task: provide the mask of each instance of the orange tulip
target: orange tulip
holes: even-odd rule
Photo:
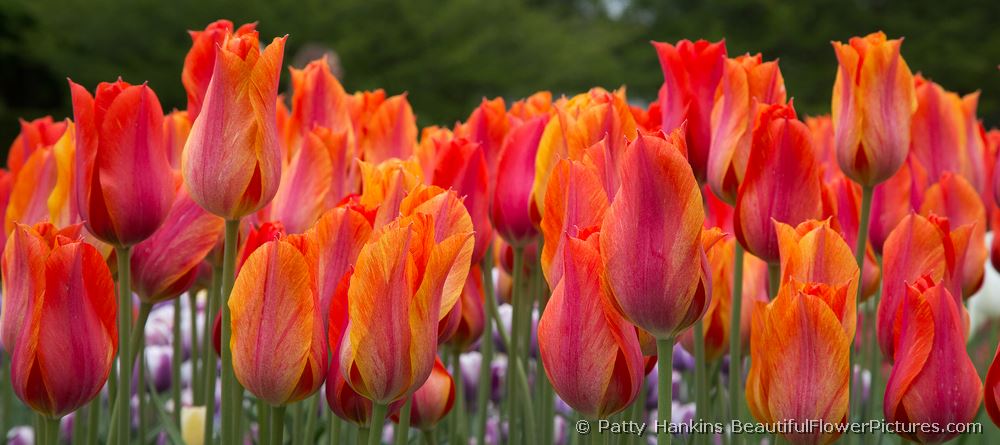
[[[187,94],[188,104],[187,110],[190,120],[194,121],[198,116],[203,106],[216,63],[217,47],[224,44],[229,36],[234,34],[234,25],[230,20],[218,20],[208,25],[203,31],[189,31],[192,41],[192,46],[185,57],[181,79]],[[241,26],[235,33],[238,38],[256,33],[256,23],[250,23]]]
[[[329,328],[328,338],[331,352],[330,364],[325,385],[328,405],[335,415],[362,427],[369,427],[373,416],[373,406],[371,401],[357,393],[347,382],[341,360],[341,353],[348,322],[348,297],[347,293],[352,271],[349,270],[331,297],[328,322]]]
[[[538,347],[545,371],[556,392],[565,402],[588,418],[606,418],[622,410],[629,405],[638,393],[644,376],[644,362],[635,328],[602,302],[611,298],[602,282],[604,267],[601,259],[599,234],[593,232],[585,239],[564,235],[562,255],[564,270],[538,323]]]
[[[190,132],[192,123],[188,116],[188,112],[175,110],[164,117],[164,145],[167,151],[168,156],[168,160],[173,170],[180,171],[183,150]]]
[[[533,182],[535,175],[536,155],[539,149],[539,144],[548,119],[548,115],[541,115],[512,128],[505,139],[499,158],[496,183],[504,185],[496,188],[492,206],[492,221],[499,235],[510,244],[520,247],[537,237],[537,230],[532,221],[531,207]]]
[[[490,242],[493,238],[493,230],[490,220],[489,184],[490,178],[485,148],[481,145],[463,138],[455,138],[447,141],[440,140],[440,145],[436,147],[436,160],[429,182],[434,185],[455,190],[459,195],[464,197],[463,202],[471,217],[475,228],[475,249],[473,255],[473,263],[479,263],[485,254]]]
[[[94,247],[79,240],[79,225],[60,230],[45,222],[33,227],[17,225],[4,251],[2,263],[3,287],[0,339],[10,355],[10,381],[17,396],[33,410],[51,418],[59,418],[85,405],[99,393],[108,378],[117,349],[116,304],[113,279],[103,257]]]
[[[819,218],[822,212],[820,174],[813,150],[811,136],[807,126],[796,119],[794,108],[790,105],[773,105],[762,111],[755,129],[745,177],[739,189],[734,216],[734,228],[737,239],[750,253],[770,263],[776,263],[779,259],[777,238],[772,221],[795,225],[807,220]]]
[[[432,429],[449,414],[455,403],[455,385],[452,377],[439,359],[436,357],[433,368],[426,381],[412,394],[412,403],[410,415],[410,426],[427,432]],[[399,423],[399,413],[392,415],[392,419]],[[400,401],[396,403],[401,406],[404,401]]]
[[[307,235],[316,241],[317,252],[318,280],[317,287],[324,323],[330,318],[331,303],[339,288],[346,285],[350,277],[351,270],[362,248],[368,239],[372,230],[371,225],[360,212],[347,208],[336,208],[325,213],[309,231]]]
[[[793,280],[803,283],[825,283],[835,286],[845,286],[849,295],[857,295],[859,270],[852,250],[840,234],[832,228],[830,222],[810,220],[793,227],[783,223],[775,222],[775,229],[777,234],[781,259],[781,283]],[[852,338],[854,333],[854,325],[845,325],[845,330]],[[853,314],[847,314],[845,320],[851,320],[857,317]]]
[[[284,165],[279,184],[273,199],[260,213],[263,220],[281,221],[289,233],[303,233],[314,224],[325,209],[329,201],[327,195],[335,178],[330,154],[326,145],[307,142],[299,147]],[[309,141],[315,142],[311,137]]]
[[[463,137],[478,144],[482,149],[490,178],[495,178],[498,160],[504,139],[511,126],[510,120],[507,115],[504,100],[501,96],[491,100],[484,98],[481,103],[471,114],[465,123],[456,125],[455,133],[457,137]],[[491,191],[495,184],[490,184]]]
[[[28,121],[19,119],[21,130],[9,148],[7,158],[7,164],[11,173],[16,175],[34,151],[40,147],[50,146],[56,143],[63,135],[68,125],[68,121],[54,121],[50,115]]]
[[[423,182],[423,173],[419,164],[414,157],[407,160],[391,159],[378,164],[373,164],[363,161],[359,162],[363,191],[358,200],[359,206],[367,212],[375,213],[374,228],[380,227],[399,215],[399,207],[405,195]]]
[[[876,332],[879,344],[885,357],[891,360],[895,360],[895,340],[901,327],[903,306],[906,299],[907,286],[924,276],[948,289],[950,294],[960,299],[962,286],[962,267],[973,226],[967,225],[952,229],[948,219],[932,215],[928,217],[912,214],[903,219],[886,240],[883,261],[883,276],[882,293],[877,312]],[[964,307],[958,306],[963,313]]]
[[[576,236],[581,232],[592,231],[600,227],[609,206],[608,197],[596,172],[580,162],[563,159],[557,164],[549,181],[545,199],[545,206],[540,226],[545,241],[543,245],[541,260],[542,270],[550,287],[554,288],[560,280],[563,272],[563,254],[565,234]]]
[[[806,117],[805,122],[812,135],[813,145],[815,156],[823,171],[823,177],[824,181],[829,181],[844,176],[838,164],[832,120],[829,115],[820,115],[822,116]]]
[[[674,131],[667,140],[658,137],[642,135],[628,146],[622,158],[622,184],[604,218],[600,231],[601,253],[606,271],[608,284],[613,292],[613,305],[628,321],[649,332],[658,339],[673,338],[700,318],[708,306],[710,296],[702,286],[702,269],[706,266],[702,243],[702,225],[705,217],[699,188],[691,169],[682,154],[684,143],[680,131]]]
[[[16,223],[31,225],[39,222],[48,221],[63,226],[75,223],[79,219],[71,195],[71,188],[75,150],[75,132],[72,124],[68,124],[66,130],[56,143],[50,146],[39,147],[30,155],[13,182],[6,211],[5,225],[4,229],[6,233],[12,232]]]
[[[751,413],[758,420],[765,423],[791,421],[801,425],[818,420],[834,424],[846,422],[850,388],[849,356],[856,322],[855,297],[848,290],[849,283],[800,282],[793,277],[783,283],[776,298],[769,303],[757,302],[754,307],[751,338],[751,365],[746,384],[746,398]],[[810,431],[796,431],[782,436],[793,444],[828,444],[836,440],[840,432],[827,433],[818,429]]]
[[[911,120],[917,107],[912,74],[900,54],[902,39],[888,40],[883,32],[876,32],[862,38],[852,37],[847,45],[837,42],[832,42],[839,64],[833,91],[832,115],[838,161],[841,169],[847,176],[864,186],[871,187],[888,179],[899,169],[909,152]]]
[[[228,304],[231,311],[233,371],[240,383],[258,398],[274,406],[280,406],[302,400],[316,391],[324,381],[327,370],[327,346],[316,288],[316,245],[307,237],[293,235],[263,244],[251,254],[239,272]]]
[[[80,215],[89,231],[100,240],[114,245],[129,246],[148,238],[161,225],[173,202],[175,193],[175,182],[164,145],[162,108],[154,92],[146,85],[133,85],[120,80],[113,83],[102,83],[98,85],[95,98],[83,87],[70,81],[76,126],[75,181],[74,191]]]
[[[723,74],[727,51],[724,40],[713,43],[703,40],[692,42],[688,40],[682,40],[675,45],[667,43],[653,42],[664,76],[664,83],[659,92],[658,101],[662,119],[661,131],[669,132],[681,127],[686,120],[686,138],[690,152],[689,159],[696,177],[701,181],[705,179],[709,155],[711,137],[711,114],[716,95],[716,91]]]
[[[976,190],[964,177],[946,171],[938,181],[924,192],[924,200],[920,208],[921,215],[928,216],[934,214],[946,217],[955,226],[972,225],[972,232],[961,268],[962,296],[967,298],[974,294],[982,285],[988,253],[985,238],[987,223],[986,210]]]
[[[6,209],[9,203],[15,175],[5,169],[0,168],[0,209]],[[0,230],[0,249],[3,249],[6,245],[8,235],[6,230]]]
[[[831,226],[841,234],[852,250],[856,252],[858,248],[857,233],[858,235],[862,200],[862,187],[838,172],[838,177],[824,184],[825,193],[833,194],[834,208],[830,216],[834,216]],[[861,297],[865,299],[869,298],[877,291],[881,278],[881,273],[875,252],[870,242],[866,242],[865,249],[863,282],[861,283],[863,287]]]
[[[379,404],[386,404],[400,399],[416,390],[425,381],[432,370],[436,354],[438,322],[445,316],[457,300],[468,273],[474,243],[471,231],[453,233],[444,238],[436,238],[436,232],[448,233],[448,222],[420,212],[396,219],[377,229],[360,252],[348,290],[349,323],[340,358],[344,376],[350,386],[359,394]]]
[[[286,147],[290,154],[296,153],[309,134],[315,127],[323,127],[335,134],[344,134],[353,150],[355,136],[349,110],[350,97],[345,91],[336,77],[332,74],[327,56],[312,61],[303,69],[290,68],[293,94],[291,100],[292,108],[285,135]]]
[[[784,83],[777,61],[763,62],[760,53],[753,56],[745,55],[732,59],[725,59],[721,80],[711,113],[711,143],[707,163],[707,179],[714,193],[730,205],[735,203],[739,186],[745,174],[758,109],[768,105],[785,103],[786,96]]]
[[[417,136],[416,118],[408,101],[406,94],[388,97],[376,107],[364,122],[364,126],[358,135],[360,151],[367,162],[379,163],[392,158],[404,159],[413,155],[416,146]]]
[[[917,165],[926,172],[929,182],[935,182],[947,171],[962,175],[971,182],[976,180],[972,171],[973,165],[983,161],[978,156],[973,158],[967,150],[966,116],[962,99],[958,94],[947,91],[939,85],[918,75],[915,79],[916,98],[918,105],[914,114],[911,132],[911,156],[917,161]]]
[[[199,266],[217,244],[223,233],[224,221],[220,218],[206,212],[193,201],[182,188],[162,226],[149,238],[134,246],[131,258],[132,280],[132,289],[143,302],[153,304],[174,298],[187,290],[193,285],[199,271]]]
[[[348,195],[359,192],[359,175],[354,144],[349,140],[347,132],[333,132],[324,127],[314,127],[305,139],[304,146],[312,145],[322,147],[329,157],[332,174],[329,190],[326,194],[325,208],[333,208]]]
[[[919,426],[933,424],[943,426],[972,422],[976,416],[983,396],[983,386],[965,347],[965,326],[959,301],[942,283],[935,283],[927,275],[908,287],[902,305],[900,328],[895,339],[896,360],[889,378],[884,398],[884,412],[886,421],[918,426],[897,432],[901,437],[920,443],[938,443],[947,441],[959,434],[942,428],[936,431],[927,431]]]
[[[523,121],[542,115],[546,115],[550,113],[552,108],[552,93],[548,91],[539,91],[523,99],[517,101],[512,104],[508,113],[509,116],[514,117]]]
[[[280,142],[276,122],[277,87],[286,37],[277,38],[263,50],[259,49],[258,36],[256,30],[244,33],[228,34],[216,48],[216,61],[201,110],[194,122],[183,153],[182,169],[186,186],[192,198],[209,212],[230,220],[238,219],[263,207],[273,198],[278,188],[281,172]]]

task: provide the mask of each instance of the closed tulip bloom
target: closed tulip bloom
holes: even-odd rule
[[[180,171],[183,150],[190,132],[192,123],[188,112],[175,110],[164,117],[164,145],[167,151],[168,159],[172,169],[176,171]]]
[[[508,116],[504,100],[501,96],[491,100],[484,98],[478,107],[473,111],[465,122],[456,126],[456,136],[465,138],[478,144],[483,152],[490,178],[495,178],[499,154],[505,137],[512,124]],[[495,185],[491,183],[491,189]]]
[[[433,185],[454,190],[461,196],[475,228],[475,249],[473,255],[473,263],[480,263],[494,236],[490,216],[490,177],[485,148],[479,144],[463,138],[456,138],[441,142],[436,153],[436,162],[429,182]]]
[[[916,187],[913,181],[909,160],[890,178],[874,188],[872,202],[869,236],[873,248],[879,255],[883,253],[885,242],[892,230],[908,215],[918,209],[919,203],[915,206],[916,197],[912,190]]]
[[[442,363],[437,357],[433,368],[426,381],[412,394],[412,405],[410,415],[410,426],[425,431],[431,430],[452,411],[455,400],[455,389],[454,380]],[[392,419],[398,423],[400,414],[393,414]],[[402,401],[396,403],[401,405]]]
[[[303,233],[313,225],[326,208],[329,201],[327,195],[335,178],[330,155],[325,144],[306,143],[301,145],[284,165],[278,188],[271,203],[259,213],[266,215],[265,220],[281,221],[289,233]]]
[[[273,198],[277,190],[281,174],[280,142],[276,124],[276,99],[282,58],[286,37],[277,38],[263,50],[259,49],[258,34],[254,31],[242,34],[229,34],[216,49],[216,61],[200,114],[194,121],[183,155],[182,170],[186,186],[192,198],[209,212],[230,220],[238,219],[263,207]]]
[[[929,217],[912,214],[903,219],[885,242],[883,262],[883,276],[882,293],[877,312],[876,332],[879,344],[885,357],[891,361],[895,359],[895,338],[901,328],[903,305],[906,300],[907,286],[926,276],[932,281],[948,289],[950,294],[960,299],[962,286],[961,270],[969,241],[973,228],[968,225],[952,229],[949,220],[933,215]],[[959,306],[959,311],[964,312],[964,307]]]
[[[188,104],[187,110],[190,119],[194,121],[201,111],[209,86],[216,62],[217,47],[224,44],[228,36],[234,34],[234,26],[231,21],[222,19],[211,23],[203,31],[188,31],[193,43],[185,58],[181,78],[187,94]],[[235,30],[236,36],[241,36],[255,34],[256,23],[248,23]]]
[[[424,213],[417,213],[394,220],[378,229],[359,254],[348,290],[349,322],[340,357],[344,378],[356,392],[377,403],[387,404],[400,399],[418,389],[431,372],[436,355],[438,323],[451,308],[442,304],[446,301],[456,301],[467,276],[474,243],[471,232],[453,234],[439,242],[434,241],[437,225],[446,223]]]
[[[548,190],[545,195],[546,202],[540,226],[545,241],[543,245],[541,260],[542,270],[550,287],[554,288],[561,278],[564,266],[563,261],[564,257],[563,252],[566,232],[576,236],[578,232],[601,227],[609,205],[608,199],[597,172],[578,161],[563,159],[557,165],[548,183]]]
[[[688,157],[698,181],[703,181],[706,175],[711,139],[711,116],[713,104],[716,98],[716,91],[723,74],[727,50],[724,40],[717,42],[680,40],[676,45],[667,43],[653,42],[664,76],[664,83],[659,92],[658,102],[662,118],[662,131],[669,132],[679,128],[686,121],[686,137],[690,152]]]
[[[56,143],[63,135],[68,125],[68,121],[56,121],[50,116],[46,116],[30,121],[19,119],[21,130],[8,149],[7,165],[13,175],[17,173],[35,150],[41,147],[50,146]]]
[[[148,239],[134,246],[131,258],[132,280],[132,287],[141,301],[152,304],[171,299],[188,290],[194,283],[199,271],[199,266],[217,244],[223,233],[224,221],[220,218],[206,212],[193,201],[182,189],[162,226]]]
[[[711,276],[711,300],[702,320],[702,327],[706,361],[713,362],[721,358],[729,350],[729,335],[732,328],[731,313],[733,280],[734,251],[735,241],[732,237],[726,236],[713,247],[706,252]],[[694,351],[694,328],[685,332],[681,336],[680,341],[686,350]],[[753,298],[754,293],[744,290],[743,299]],[[709,229],[716,232],[712,237],[722,237],[721,231],[717,228]],[[748,277],[748,273],[743,276]]]
[[[753,141],[746,174],[740,186],[735,209],[734,230],[738,241],[752,254],[770,263],[776,263],[779,259],[777,238],[772,221],[795,225],[807,220],[821,217],[822,207],[820,176],[808,128],[796,118],[794,108],[790,105],[774,105],[762,111],[753,135]]]
[[[364,126],[358,135],[360,151],[367,162],[379,163],[393,158],[406,159],[414,154],[417,138],[416,118],[405,94],[387,98],[377,106],[365,122]]]
[[[536,156],[542,134],[549,119],[546,114],[532,119],[511,129],[504,142],[499,158],[496,183],[504,185],[496,188],[492,206],[492,220],[497,232],[504,240],[512,245],[521,247],[534,239],[538,233],[533,223],[531,211],[532,187],[535,176]]]
[[[347,131],[334,132],[324,127],[314,127],[304,140],[303,146],[313,146],[322,147],[329,159],[332,177],[326,197],[324,208],[333,208],[347,196],[359,192],[359,176],[356,151],[354,144],[350,139]]]
[[[30,225],[45,221],[65,226],[76,222],[79,218],[75,211],[76,207],[71,195],[71,190],[75,149],[75,132],[72,124],[68,124],[63,134],[56,143],[50,146],[40,147],[33,151],[21,168],[20,173],[14,178],[6,211],[4,230],[9,234],[17,223]]]
[[[752,140],[752,135],[759,108],[767,105],[785,103],[786,95],[784,83],[777,61],[762,62],[762,55],[745,55],[726,60],[711,115],[711,147],[708,154],[707,175],[708,182],[715,194],[729,204],[735,204],[739,186],[745,174]]]
[[[75,181],[74,191],[80,216],[85,221],[87,229],[97,238],[112,245],[130,246],[149,237],[162,223],[174,200],[175,183],[164,145],[162,108],[154,92],[146,85],[132,85],[119,80],[113,83],[100,83],[94,97],[83,87],[70,81],[76,126]]]
[[[852,37],[848,44],[832,42],[839,64],[833,91],[832,114],[838,160],[841,169],[847,176],[864,186],[871,187],[891,177],[901,166],[909,152],[911,119],[917,107],[912,74],[900,54],[902,39],[888,40],[883,32],[876,32],[863,37]]]
[[[934,214],[946,217],[953,226],[972,225],[972,232],[962,267],[962,296],[967,298],[974,294],[982,285],[988,255],[985,234],[987,226],[986,209],[975,188],[962,176],[946,171],[939,180],[924,192],[924,199],[919,212],[926,217]]]
[[[587,239],[565,236],[562,253],[565,269],[538,323],[538,338],[539,350],[546,374],[560,398],[587,418],[605,418],[622,410],[629,405],[638,393],[644,374],[644,362],[635,328],[602,302],[611,297],[602,282],[604,272],[600,252],[600,234],[593,233]]]
[[[302,69],[290,68],[293,94],[291,100],[292,108],[285,135],[286,149],[293,154],[298,150],[300,145],[315,127],[323,127],[334,133],[345,133],[353,147],[354,141],[353,125],[349,112],[350,97],[331,71],[328,58],[324,55],[323,57],[312,61]]]
[[[972,422],[976,416],[983,396],[983,387],[975,367],[966,350],[965,341],[966,327],[959,301],[940,283],[935,283],[927,276],[908,286],[901,316],[900,329],[895,339],[896,360],[888,381],[884,399],[884,413],[887,421],[908,424],[921,424],[953,425]],[[898,432],[903,438],[920,443],[941,443],[959,435],[943,428],[937,431],[914,428]]]
[[[839,424],[847,421],[850,386],[849,358],[856,320],[855,299],[848,291],[848,284],[805,283],[792,279],[783,283],[776,298],[769,303],[755,303],[751,337],[751,368],[747,377],[746,396],[750,411],[757,420],[768,424],[788,420],[803,425],[810,421],[821,420],[828,423]],[[828,444],[836,440],[840,433],[817,430],[797,432],[782,435],[792,444]]]
[[[846,287],[849,295],[857,295],[859,269],[852,250],[840,234],[832,228],[830,222],[809,220],[794,227],[775,221],[775,228],[778,238],[781,261],[781,283],[794,279],[800,283],[817,282]],[[853,337],[854,325],[845,325],[845,331]],[[855,318],[854,314],[847,314],[847,319]]]
[[[10,355],[10,381],[17,396],[31,409],[50,418],[59,418],[85,405],[98,394],[108,378],[117,349],[116,302],[112,276],[101,254],[92,246],[79,240],[79,225],[59,231],[48,222],[33,226],[17,225],[5,249],[2,262],[3,288],[2,315],[0,319],[0,339]]]
[[[334,414],[361,427],[369,427],[373,413],[373,405],[371,401],[357,393],[346,381],[341,356],[344,338],[347,328],[349,311],[348,306],[348,290],[352,271],[348,270],[344,278],[337,286],[330,298],[328,322],[328,340],[331,353],[329,370],[326,378],[325,389],[328,405]]]
[[[373,227],[378,228],[399,216],[399,207],[405,195],[423,182],[424,174],[419,163],[416,158],[412,157],[406,160],[392,159],[376,164],[360,161],[359,165],[362,182],[362,192],[357,202],[366,212],[375,213]]]
[[[325,380],[327,364],[327,346],[316,287],[315,246],[308,237],[292,236],[265,243],[251,254],[239,272],[229,302],[232,324],[233,371],[240,383],[258,398],[275,407],[303,400],[316,391]]]
[[[360,212],[342,207],[327,211],[306,234],[315,241],[317,252],[317,288],[324,321],[329,320],[332,301],[338,290],[349,283],[351,271],[362,248],[369,239],[372,229],[371,225]]]
[[[677,130],[667,140],[653,136],[642,135],[627,147],[622,163],[628,174],[622,174],[622,184],[604,218],[600,231],[601,253],[615,305],[626,320],[649,332],[658,339],[672,338],[693,324],[707,308],[709,295],[702,288],[702,269],[697,266],[705,260],[702,245],[702,226],[705,216],[699,187],[690,167],[683,156],[683,139]]]
[[[917,161],[916,165],[925,170],[929,182],[935,182],[947,171],[965,176],[971,182],[974,178],[971,164],[983,161],[970,157],[967,148],[965,116],[962,99],[958,94],[945,90],[941,85],[917,75],[914,81],[917,105],[911,128],[911,156]]]

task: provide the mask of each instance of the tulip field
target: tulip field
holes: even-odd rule
[[[778,61],[762,54],[730,54],[724,41],[653,42],[647,51],[661,63],[663,84],[655,98],[629,98],[624,87],[555,94],[544,90],[523,98],[484,98],[461,122],[420,127],[405,91],[346,91],[325,56],[295,67],[285,57],[286,36],[263,38],[255,25],[219,20],[190,33],[191,47],[178,69],[187,97],[186,110],[164,110],[151,83],[125,77],[87,86],[68,79],[64,93],[73,103],[64,116],[24,116],[0,174],[2,305],[0,309],[0,432],[8,444],[370,444],[844,444],[923,443],[987,444],[1000,442],[1000,322],[1000,236],[1000,173],[994,174],[1000,137],[977,117],[978,92],[953,93],[905,63],[903,39],[876,32],[834,43],[826,56],[838,62],[827,115],[798,114]]]

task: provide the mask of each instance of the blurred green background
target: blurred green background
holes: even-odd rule
[[[185,0],[3,0],[0,5],[0,143],[3,152],[18,131],[17,118],[51,114],[58,118],[71,114],[66,76],[89,87],[120,76],[133,83],[148,80],[166,109],[185,107],[186,101],[180,78],[183,57],[191,42],[185,30],[200,29],[217,18],[229,18],[238,24],[258,20],[263,40],[289,33],[285,62],[288,66],[304,44],[324,45],[340,54],[347,90],[385,88],[389,93],[408,92],[421,125],[451,123],[466,116],[483,96],[517,98],[542,89],[570,95],[593,86],[628,86],[630,98],[643,103],[653,98],[663,79],[650,40],[673,41],[683,38],[726,39],[730,55],[760,51],[767,58],[779,58],[790,96],[804,115],[828,112],[836,61],[829,42],[882,29],[891,37],[906,36],[902,51],[911,68],[960,93],[982,89],[980,112],[988,128],[1000,121],[1000,30],[1000,2],[987,0],[944,2],[937,0],[829,0],[807,1],[749,0],[666,1],[646,0],[407,0],[251,0],[229,1]],[[286,90],[289,77],[286,70],[282,80]]]

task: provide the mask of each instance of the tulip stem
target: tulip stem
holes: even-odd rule
[[[397,445],[403,445],[408,444],[413,395],[408,395],[402,407],[399,416],[399,420],[394,437],[394,443]]]
[[[535,443],[534,439],[538,437],[538,432],[535,420],[536,418],[531,399],[531,391],[529,387],[527,375],[523,362],[518,361],[516,372],[519,378],[517,379],[521,392],[521,399],[523,403],[524,415],[525,431],[523,443]],[[532,436],[526,435],[530,432]]]
[[[284,437],[283,438],[286,406],[283,405],[279,406],[271,406],[269,415],[270,419],[270,432],[269,445],[283,445]]]
[[[257,421],[259,429],[258,432],[259,441],[261,445],[270,445],[270,424],[271,406],[262,400],[258,399],[256,404],[257,414]]]
[[[49,416],[40,415],[40,419],[41,425],[44,431],[43,440],[39,443],[47,445],[56,445],[59,443],[60,423],[60,419],[48,417]]]
[[[386,404],[378,402],[373,402],[373,411],[370,430],[368,432],[368,445],[380,445],[383,428],[388,409]]]
[[[97,445],[98,428],[99,429],[102,406],[101,395],[99,394],[89,403],[88,414],[88,425],[86,429],[86,443],[90,445]]]
[[[698,421],[711,421],[712,414],[709,407],[707,382],[706,375],[706,364],[703,321],[700,319],[693,326],[695,366],[694,372],[695,374],[694,378],[696,401],[696,415]],[[696,434],[694,438],[694,443],[705,443],[705,434]]]
[[[730,357],[729,372],[729,390],[730,416],[731,420],[742,419],[742,402],[744,398],[741,392],[742,364],[742,345],[740,323],[742,316],[742,293],[744,250],[740,243],[735,243],[734,267],[730,321],[730,336],[729,353]],[[738,445],[743,441],[736,435],[731,435],[732,445]]]
[[[173,401],[173,420],[175,424],[180,430],[181,424],[180,420],[181,404],[181,387],[180,383],[181,365],[183,352],[182,343],[182,331],[181,327],[182,319],[182,306],[180,297],[174,298],[173,337],[173,356],[171,362],[171,386]]]
[[[437,445],[437,441],[436,428],[432,428],[422,431],[422,435],[424,443],[428,445]]]
[[[11,410],[13,405],[11,395],[13,390],[11,378],[8,374],[9,365],[4,362],[4,352],[0,348],[0,439],[5,441],[7,434]]]
[[[235,445],[237,441],[237,424],[240,408],[235,402],[236,391],[232,360],[232,354],[230,346],[231,328],[230,308],[228,303],[234,283],[236,258],[240,220],[226,220],[225,227],[225,238],[222,273],[222,294],[224,301],[221,305],[222,318],[221,323],[221,331],[222,391],[222,445]]]
[[[208,292],[208,305],[204,315],[203,336],[202,340],[203,348],[202,369],[204,373],[201,391],[202,395],[202,402],[206,408],[206,413],[204,423],[204,444],[211,444],[214,431],[215,410],[216,380],[218,371],[217,361],[213,345],[214,330],[213,326],[215,318],[221,304],[221,286],[222,268],[217,265],[213,267],[212,289]]]
[[[638,394],[633,404],[630,415],[629,414],[630,419],[638,424],[646,424],[646,408],[647,392],[645,375],[644,375],[640,382],[640,386]],[[647,443],[642,437],[638,435],[634,437],[634,442],[642,443]],[[633,442],[632,440],[626,440],[629,443]]]
[[[133,361],[137,364],[138,369],[137,378],[137,384],[135,389],[137,400],[137,434],[140,443],[144,443],[147,429],[146,402],[147,379],[146,376],[146,365],[143,336],[140,335],[140,347],[132,349],[132,354],[137,358]],[[141,332],[143,328],[136,326],[133,335],[137,332]],[[145,307],[147,304],[143,304],[139,307]]]
[[[483,444],[485,438],[487,414],[492,385],[492,371],[491,366],[493,358],[493,316],[488,316],[480,342],[481,354],[479,384],[477,394],[477,444]],[[483,258],[481,268],[483,276],[484,292],[484,303],[491,314],[495,311],[496,304],[492,271],[493,267],[492,260],[493,250],[491,245]]]
[[[454,347],[452,353],[452,366],[453,380],[455,387],[455,400],[453,412],[455,413],[452,420],[452,440],[457,444],[466,443],[465,437],[465,431],[466,419],[464,387],[461,364],[461,352],[458,347]]]
[[[119,363],[116,399],[118,409],[115,418],[115,429],[120,442],[129,443],[129,434],[131,415],[130,399],[131,393],[131,374],[130,335],[132,316],[132,305],[130,275],[131,246],[115,246],[115,251],[117,260],[118,290],[118,319]]]
[[[320,397],[316,394],[315,394],[306,401],[305,406],[307,410],[306,417],[304,437],[302,443],[306,445],[315,443],[314,440],[314,432],[316,421],[318,414],[317,412],[319,407],[317,405]]]
[[[860,304],[864,290],[864,261],[867,250],[867,240],[869,228],[871,207],[873,195],[873,187],[863,185],[860,221],[855,246],[856,263],[859,269],[859,274],[857,286],[856,307]],[[851,338],[849,377],[851,382],[850,389],[849,409],[850,419],[861,419],[863,409],[860,397],[862,393],[862,382],[854,378],[854,367],[856,362],[855,339]]]
[[[656,340],[658,360],[658,386],[657,415],[658,419],[657,432],[657,441],[658,445],[670,444],[672,438],[667,425],[671,420],[672,398],[673,343],[675,339],[671,338],[661,339]]]
[[[329,415],[329,431],[328,433],[329,445],[336,445],[340,443],[340,439],[342,426],[342,422],[337,415],[327,411],[327,415]]]
[[[192,290],[189,294],[190,349],[191,375],[191,380],[190,389],[192,393],[192,400],[196,402],[195,405],[198,405],[199,392],[201,387],[201,374],[199,366],[199,352],[200,344],[198,340],[197,317],[198,306],[197,301],[197,292]]]

